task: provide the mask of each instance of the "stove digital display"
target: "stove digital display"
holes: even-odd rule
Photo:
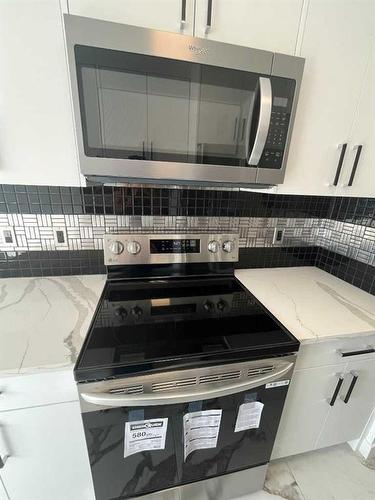
[[[196,253],[200,252],[200,239],[150,239],[150,254],[177,254]]]

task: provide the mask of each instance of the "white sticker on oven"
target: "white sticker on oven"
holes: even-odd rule
[[[234,432],[238,432],[246,430],[251,429],[259,428],[262,412],[264,407],[264,404],[258,401],[254,401],[240,405],[236,421],[235,428]]]
[[[125,425],[124,450],[124,458],[136,453],[144,451],[159,450],[163,450],[165,446],[166,435],[168,422],[168,418],[162,418],[158,419],[154,419],[126,422]]]
[[[207,410],[188,413],[184,415],[183,420],[184,442],[184,461],[191,452],[199,449],[216,448],[222,415],[222,409],[218,409],[216,410]]]
[[[279,381],[266,384],[266,389],[289,385],[290,380],[281,380],[283,381]]]

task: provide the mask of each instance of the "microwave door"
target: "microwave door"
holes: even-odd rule
[[[249,110],[249,116],[247,121],[246,134],[246,156],[247,162],[250,168],[258,168],[261,157],[266,144],[268,134],[271,120],[272,102],[272,88],[270,79],[265,77],[259,77],[259,80],[256,91]]]

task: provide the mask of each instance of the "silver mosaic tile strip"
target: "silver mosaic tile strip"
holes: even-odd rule
[[[4,252],[54,250],[101,250],[104,233],[120,231],[161,233],[168,232],[240,232],[240,247],[305,246],[319,246],[369,265],[375,266],[375,228],[327,219],[299,218],[235,217],[144,216],[112,215],[82,215],[0,214],[0,251]],[[282,242],[275,245],[273,241],[275,227],[284,229],[284,237]]]
[[[81,250],[102,249],[102,241],[104,233],[120,231],[161,233],[168,232],[240,232],[240,247],[266,247],[275,246],[272,241],[276,227],[284,229],[284,240],[278,246],[306,246],[315,244],[315,236],[312,229],[318,225],[319,219],[301,219],[240,217],[191,217],[169,216],[126,216],[104,215],[56,215],[2,214],[0,218],[0,251],[12,252],[30,250]],[[6,241],[4,230],[12,231],[12,242]]]
[[[375,266],[375,228],[367,227],[360,225],[326,219],[321,219],[320,227],[316,239],[316,244],[329,250],[354,259],[369,265]]]

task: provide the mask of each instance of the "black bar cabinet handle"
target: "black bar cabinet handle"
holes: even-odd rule
[[[355,371],[351,371],[350,373],[352,376],[353,377],[347,393],[344,399],[343,400],[345,404],[347,404],[350,398],[354,388],[356,384],[358,379],[358,375]]]
[[[357,145],[352,148],[357,150],[353,165],[351,173],[348,184],[348,186],[352,186],[353,182],[357,169],[361,154],[363,146],[361,145]]]
[[[336,387],[333,394],[331,399],[329,403],[330,406],[334,406],[336,400],[342,385],[344,380],[344,378],[342,374],[340,374],[337,382]]]
[[[338,350],[339,354],[343,357],[355,356],[360,355],[372,353],[375,353],[375,348],[371,346],[366,347],[368,348],[362,350],[348,351]]]
[[[181,13],[180,28],[181,32],[184,28],[186,23],[186,0],[182,0],[181,3]]]
[[[347,143],[343,143],[341,146],[341,151],[337,167],[335,177],[333,182],[333,186],[337,186],[341,173],[343,163],[346,152],[347,147]]]
[[[205,34],[208,34],[212,26],[212,6],[213,0],[208,0],[207,3],[207,17],[206,21]]]

